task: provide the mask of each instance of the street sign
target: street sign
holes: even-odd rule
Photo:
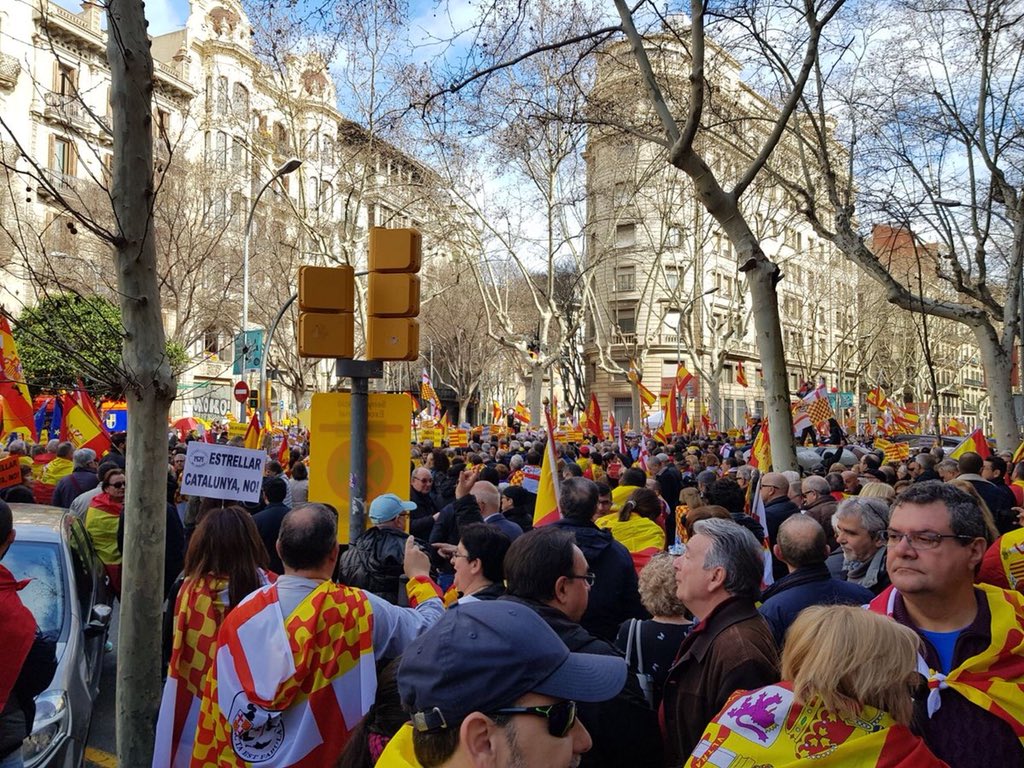
[[[244,381],[239,381],[234,385],[233,394],[236,401],[240,403],[244,402],[248,399],[250,391],[248,384]]]
[[[233,375],[239,375],[251,371],[258,371],[261,367],[264,349],[264,332],[261,328],[254,330],[248,330],[235,336],[234,347]]]

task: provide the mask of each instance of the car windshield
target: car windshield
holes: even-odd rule
[[[64,581],[60,564],[60,551],[57,544],[24,541],[16,539],[3,559],[2,564],[8,568],[17,580],[31,579],[30,583],[18,593],[23,603],[32,613],[41,632],[58,638],[62,632],[65,613]]]

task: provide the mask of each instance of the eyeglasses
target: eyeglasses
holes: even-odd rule
[[[549,706],[521,707],[508,707],[493,711],[488,716],[527,714],[547,718],[548,731],[550,735],[556,738],[563,738],[569,735],[576,722],[576,702],[571,700],[565,700]]]
[[[430,477],[414,477],[413,480],[424,483],[432,483],[434,478]]]
[[[583,580],[587,583],[588,587],[592,587],[596,580],[596,575],[592,572],[588,572],[582,575],[572,574],[565,576],[565,578],[574,580],[578,579]]]
[[[456,552],[451,553],[450,559],[464,558],[468,560],[474,559],[467,553]]]
[[[110,483],[108,487],[117,488],[117,489],[121,489],[125,487],[125,482],[122,482],[118,483]]]
[[[963,541],[971,541],[974,537],[965,535],[943,534],[928,531],[916,532],[903,532],[891,530],[885,530],[880,534],[888,547],[895,547],[905,539],[914,550],[927,550],[937,548],[944,539],[955,539]]]

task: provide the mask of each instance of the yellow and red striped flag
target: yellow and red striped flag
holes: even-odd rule
[[[0,397],[3,401],[2,437],[16,432],[35,441],[38,437],[35,426],[33,407],[16,344],[6,315],[0,314]]]
[[[770,439],[767,418],[762,423],[753,444],[748,462],[750,466],[761,471],[762,473],[770,471],[772,465],[771,458]]]
[[[965,453],[970,452],[977,453],[983,460],[992,454],[982,429],[976,429],[955,447],[948,457],[951,459],[957,459]]]
[[[689,383],[693,380],[693,376],[682,363],[678,363],[677,370],[675,376],[676,385],[679,392],[685,396],[685,390]]]
[[[534,528],[555,522],[562,517],[559,505],[559,487],[555,449],[554,430],[550,415],[546,413],[546,422],[547,439],[544,450],[533,520]]]
[[[75,448],[89,448],[95,451],[99,457],[110,451],[111,445],[109,436],[89,395],[82,388],[73,393],[65,393],[62,397],[63,418],[61,426],[60,440],[71,442]]]
[[[252,449],[256,450],[260,449],[262,443],[263,431],[258,413],[254,412],[246,429],[243,446],[248,449]]]
[[[742,361],[738,361],[737,366],[736,378],[736,382],[743,387],[748,387],[748,381],[745,373],[744,366]]]
[[[525,404],[518,400],[515,405],[514,414],[516,419],[526,425],[530,425],[532,422],[532,415],[530,410]]]

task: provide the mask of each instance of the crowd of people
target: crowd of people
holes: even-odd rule
[[[384,494],[370,500],[366,530],[342,547],[337,540],[337,509],[308,500],[309,452],[301,446],[282,462],[268,460],[259,504],[181,496],[186,445],[175,442],[169,450],[165,642],[166,679],[153,766],[164,768],[223,766],[561,766],[844,765],[913,766],[1024,765],[1024,462],[967,452],[951,461],[938,446],[894,463],[865,445],[850,466],[838,450],[808,472],[759,472],[730,441],[682,440],[664,446],[637,434],[621,446],[599,441],[555,445],[559,516],[554,523],[533,527],[545,448],[543,434],[526,433],[455,449],[425,442],[413,445],[408,495]],[[125,475],[123,460],[54,444],[52,461],[63,460],[51,500],[80,514],[115,586],[119,577]],[[24,705],[12,686],[0,725],[0,766],[8,767],[7,708]],[[14,533],[0,502],[0,553]],[[33,476],[32,450],[22,451]]]

